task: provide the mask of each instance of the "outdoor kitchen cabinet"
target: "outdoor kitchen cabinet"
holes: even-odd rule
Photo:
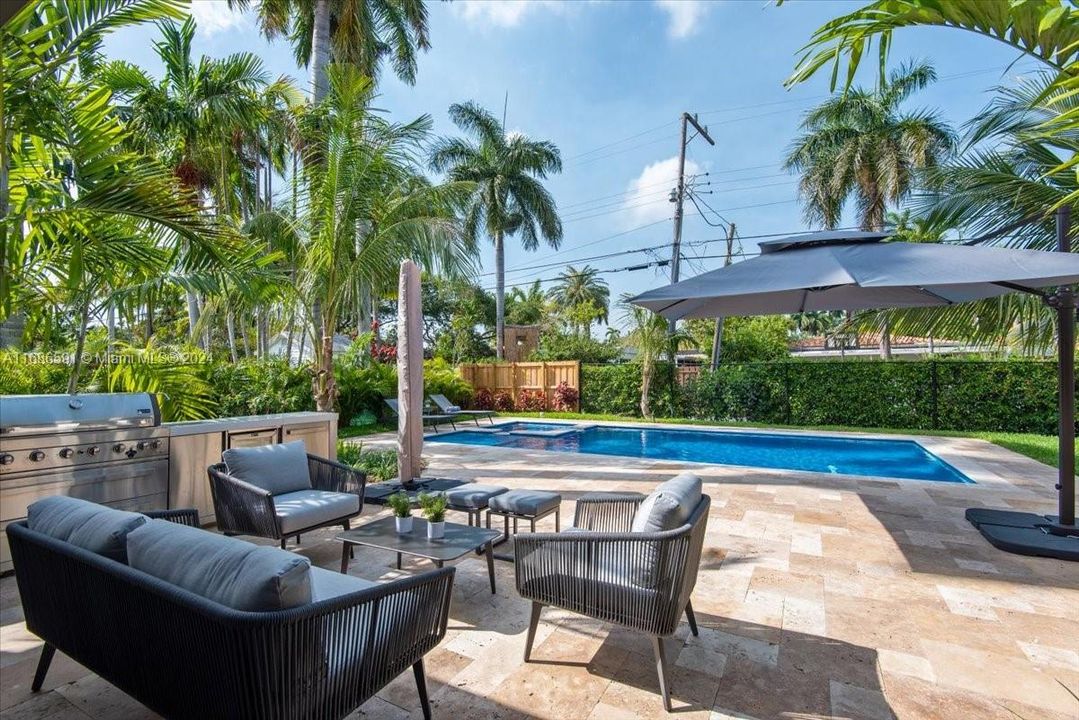
[[[202,524],[213,524],[216,520],[207,472],[209,466],[220,462],[222,453],[227,448],[246,447],[302,440],[308,452],[319,456],[336,459],[337,417],[335,413],[301,412],[228,418],[165,424],[170,430],[172,451],[169,460],[169,481],[168,508],[197,507]]]

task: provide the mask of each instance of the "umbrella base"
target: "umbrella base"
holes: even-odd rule
[[[1010,553],[1079,562],[1079,526],[1059,524],[1057,517],[1013,511],[978,508],[971,508],[966,511],[966,517],[993,546]]]
[[[404,492],[415,502],[419,494],[425,492],[442,492],[466,484],[472,481],[447,478],[417,478],[410,482],[403,483],[397,479],[390,480],[365,487],[364,501],[379,505],[385,505],[388,497],[398,492]]]

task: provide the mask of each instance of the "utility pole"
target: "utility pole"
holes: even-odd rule
[[[680,251],[685,193],[685,171],[686,149],[688,144],[693,138],[687,138],[687,126],[691,123],[700,136],[713,146],[716,144],[709,134],[707,128],[700,125],[696,116],[683,112],[681,118],[681,125],[678,178],[674,201],[676,203],[674,219],[674,229],[670,277],[672,284],[679,281]],[[671,326],[673,331],[674,322]]]
[[[721,355],[724,320],[724,316],[718,316],[715,321],[711,358],[711,368],[714,372],[718,367]],[[732,263],[733,245],[737,226],[733,223],[729,223],[727,228],[726,249],[724,267],[728,266]]]

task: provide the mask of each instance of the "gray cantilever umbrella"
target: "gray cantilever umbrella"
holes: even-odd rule
[[[1079,254],[945,244],[922,244],[888,241],[888,233],[846,232],[819,232],[761,244],[760,256],[641,294],[631,301],[671,319],[703,317],[778,314],[811,311],[943,306],[994,297],[1016,291],[1036,294],[1058,309],[1061,393],[1060,506],[1052,531],[1075,534],[1074,489],[1074,343],[1075,301],[1071,285],[1079,283]],[[1069,251],[1067,237],[1068,213],[1058,215],[1061,250]],[[1079,541],[1066,544],[1079,555]],[[1060,286],[1052,295],[1040,289]]]

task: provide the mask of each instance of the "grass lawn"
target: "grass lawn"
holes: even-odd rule
[[[547,412],[543,413],[513,412],[506,415],[552,419],[666,423],[711,426],[772,428],[807,430],[845,431],[912,435],[970,437],[988,441],[1032,458],[1053,467],[1057,466],[1058,441],[1056,436],[1020,433],[983,431],[969,432],[916,430],[892,428],[866,428],[835,426],[792,426],[729,422],[719,422],[682,418],[657,418],[652,421],[646,421],[640,418],[606,414],[566,413]]]

